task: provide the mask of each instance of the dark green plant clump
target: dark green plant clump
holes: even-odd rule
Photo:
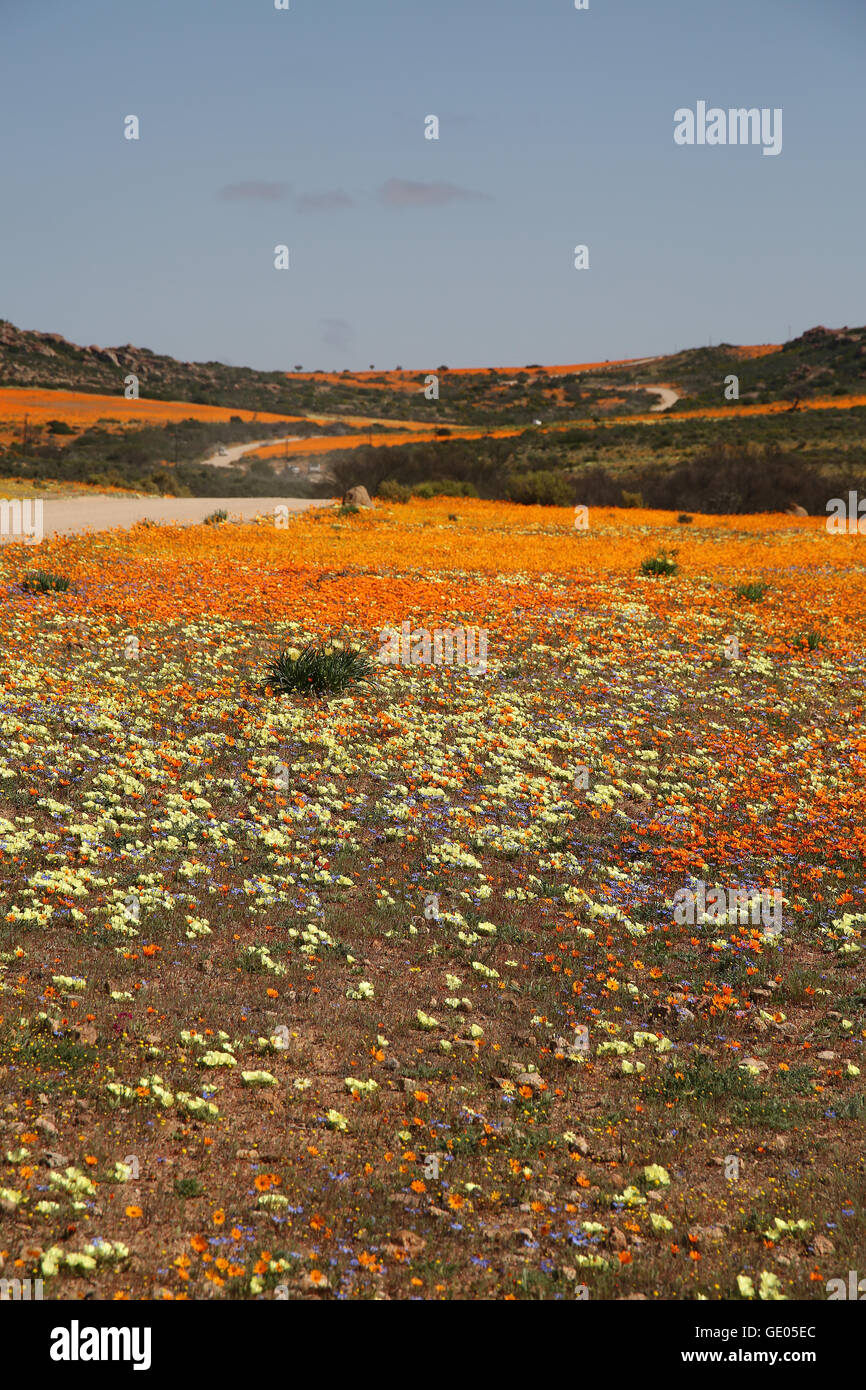
[[[374,663],[365,652],[345,646],[320,643],[308,645],[296,656],[285,650],[268,665],[265,684],[276,694],[299,693],[305,695],[317,695],[325,693],[340,693],[354,682],[364,680],[373,669]]]
[[[64,592],[70,589],[70,582],[67,577],[42,570],[28,571],[20,583],[24,592],[33,593]]]
[[[656,556],[644,559],[641,563],[640,570],[643,575],[666,576],[678,573],[678,566],[674,556],[675,552],[668,552],[662,548]]]
[[[748,583],[737,585],[736,594],[738,598],[745,599],[751,602],[761,602],[769,587],[764,581],[754,581]]]

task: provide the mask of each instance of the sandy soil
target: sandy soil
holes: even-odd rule
[[[659,397],[659,402],[656,406],[651,407],[651,411],[656,412],[664,411],[672,406],[680,398],[682,394],[670,388],[654,387],[644,387],[643,389],[656,393]]]

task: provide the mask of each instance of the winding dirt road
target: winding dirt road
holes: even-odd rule
[[[286,507],[289,513],[302,512],[309,508],[332,505],[332,499],[310,499],[281,497],[225,498],[214,497],[200,498],[142,497],[100,494],[63,497],[44,497],[43,502],[42,536],[68,535],[130,527],[144,520],[170,525],[200,524],[209,514],[221,509],[228,513],[228,521],[242,520],[248,521],[261,514],[273,517],[277,506]],[[21,538],[3,535],[0,541],[10,542]],[[31,544],[30,549],[38,553],[37,547]]]
[[[226,448],[223,453],[217,450],[209,456],[200,461],[204,464],[215,467],[230,467],[240,458],[265,446],[272,446],[296,441],[304,437],[295,435],[274,439],[273,437]]]

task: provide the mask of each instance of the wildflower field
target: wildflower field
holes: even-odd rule
[[[592,510],[585,530],[569,510],[439,498],[345,515],[334,508],[248,524],[159,527],[43,541],[37,564],[70,585],[45,591],[23,582],[37,552],[22,544],[2,546],[0,826],[0,1275],[43,1278],[46,1298],[202,1298],[827,1299],[827,1281],[858,1267],[864,1247],[866,728],[862,616],[866,607],[863,537],[828,534],[821,519]],[[487,665],[381,665],[336,696],[275,693],[265,675],[280,651],[331,638],[376,656],[382,629],[474,628],[487,632]],[[753,897],[780,889],[782,930],[729,911],[680,925],[674,896],[698,882]]]
[[[2,387],[0,391],[0,441],[5,442],[21,430],[26,419],[31,427],[40,427],[58,420],[68,425],[71,431],[84,430],[104,423],[118,431],[134,425],[179,423],[190,418],[211,422],[228,422],[232,416],[268,423],[292,422],[300,418],[264,412],[237,412],[227,407],[177,401],[151,400],[142,398],[126,399],[122,396],[35,388],[29,389]]]

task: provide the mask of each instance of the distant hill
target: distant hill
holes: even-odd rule
[[[59,334],[20,330],[6,320],[0,320],[0,386],[38,386],[82,392],[122,394],[124,379],[130,372],[139,377],[141,395],[150,399],[183,401],[292,415],[315,406],[314,390],[305,384],[291,385],[283,372],[269,373],[227,366],[218,362],[192,363],[130,345],[116,347],[78,346]]]
[[[22,330],[0,319],[0,386],[36,386],[90,393],[122,393],[124,378],[131,372],[139,378],[142,397],[291,415],[315,413],[370,414],[396,419],[411,418],[446,424],[525,425],[540,417],[546,423],[646,412],[660,399],[639,389],[659,384],[681,393],[671,412],[722,404],[725,377],[737,374],[741,403],[856,394],[866,389],[866,328],[812,329],[790,343],[753,348],[722,344],[649,359],[563,366],[492,367],[486,370],[430,366],[420,370],[337,374],[270,372],[228,366],[219,362],[186,362],[128,344],[120,347],[78,346],[59,334]],[[428,371],[439,377],[439,400],[425,400],[424,385]]]
[[[660,359],[641,368],[641,379],[647,382],[662,378],[674,382],[683,394],[675,409],[679,410],[718,406],[725,377],[734,373],[739,379],[739,401],[744,404],[762,404],[776,400],[789,401],[862,394],[866,389],[866,327],[833,329],[819,326],[776,348],[759,351],[722,344],[718,346],[690,350]]]

